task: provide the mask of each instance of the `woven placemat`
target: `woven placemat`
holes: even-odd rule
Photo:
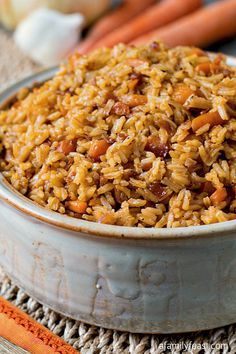
[[[40,69],[40,67],[34,63],[23,54],[18,49],[13,41],[10,33],[4,30],[0,26],[0,91],[21,79],[22,78],[31,74]]]
[[[236,324],[222,328],[209,331],[180,335],[137,335],[109,330],[85,324],[60,315],[52,310],[39,303],[28,295],[8,278],[0,268],[0,295],[4,297],[12,302],[39,322],[61,337],[75,348],[81,351],[82,354],[112,353],[117,354],[148,354],[171,353],[190,353],[195,354],[199,353],[216,354],[236,353]],[[14,82],[40,69],[37,65],[33,63],[20,52],[12,41],[11,35],[0,28],[0,91]]]
[[[61,315],[57,313],[33,299],[11,281],[1,269],[0,274],[0,295],[11,302],[48,328],[54,333],[60,336],[68,343],[76,349],[80,350],[82,354],[95,354],[99,353],[104,354],[129,354],[127,353],[136,354],[187,353],[197,354],[198,353],[217,354],[236,353],[236,325],[227,326],[223,328],[203,332],[173,335],[140,335],[120,332],[101,328],[89,325],[83,323]]]

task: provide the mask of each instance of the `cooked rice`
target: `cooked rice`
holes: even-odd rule
[[[58,73],[54,78],[29,92],[23,89],[11,107],[0,112],[1,158],[1,170],[6,178],[19,192],[48,209],[86,220],[109,224],[144,227],[175,227],[208,224],[236,219],[236,71],[225,64],[225,59],[220,55],[211,60],[206,53],[188,47],[166,48],[161,44],[157,43],[148,47],[127,47],[121,44],[111,49],[100,49],[86,56],[72,55],[66,65],[62,65]],[[193,119],[210,111],[219,113],[219,123],[203,122],[197,129],[193,128]],[[210,62],[210,72],[199,71],[201,64]],[[186,87],[191,94],[187,97],[183,97]]]

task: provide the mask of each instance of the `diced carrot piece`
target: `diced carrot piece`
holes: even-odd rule
[[[176,102],[182,105],[186,102],[185,101],[195,92],[185,84],[181,83],[179,84],[178,84],[174,87],[174,91],[172,97]]]
[[[205,75],[214,74],[218,72],[219,70],[219,65],[215,65],[217,64],[210,62],[207,62],[199,64],[195,67],[196,72],[199,73],[204,73]]]
[[[98,161],[100,158],[100,156],[104,155],[109,147],[110,145],[106,140],[102,139],[103,140],[97,140],[93,142],[88,152],[88,155],[96,161]]]
[[[85,213],[87,208],[87,202],[79,201],[68,201],[66,204],[67,208],[74,212],[81,214]]]
[[[213,205],[216,206],[223,201],[225,201],[227,198],[227,192],[225,188],[223,187],[219,188],[210,196],[210,199]]]
[[[66,155],[67,155],[71,152],[72,152],[76,151],[77,143],[77,139],[73,139],[71,140],[64,140],[60,142],[57,148],[58,151],[64,153]]]
[[[140,105],[146,104],[147,102],[147,97],[143,95],[137,94],[132,94],[130,95],[126,95],[122,97],[122,101],[128,105],[130,107],[134,107]]]
[[[213,126],[222,124],[226,122],[226,121],[222,119],[218,112],[217,111],[215,112],[209,112],[201,115],[197,117],[192,120],[192,130],[195,131],[196,131],[203,126],[207,124],[210,124],[211,128]]]
[[[147,171],[151,169],[152,166],[152,162],[142,162],[142,167],[143,171]]]

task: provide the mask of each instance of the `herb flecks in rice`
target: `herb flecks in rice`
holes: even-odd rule
[[[182,47],[167,49],[161,44],[156,46],[134,48],[119,45],[111,49],[102,49],[85,56],[74,54],[54,78],[29,93],[20,94],[11,108],[0,113],[1,157],[1,170],[9,182],[20,192],[46,208],[87,220],[110,224],[144,227],[175,227],[207,224],[236,219],[236,71],[225,64],[224,58],[220,55],[215,59],[210,59],[207,54],[194,48]]]

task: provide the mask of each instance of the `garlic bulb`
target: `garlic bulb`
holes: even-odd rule
[[[64,13],[76,13],[78,12],[84,15],[87,24],[89,23],[106,11],[111,5],[111,0],[0,0],[0,22],[5,26],[10,29],[15,28],[20,21],[21,21],[33,11],[39,8],[44,7],[50,8],[58,11]]]
[[[61,60],[65,58],[68,53],[72,51],[78,42],[84,21],[83,16],[79,14],[65,15],[53,10],[42,8],[33,12],[19,24],[14,34],[15,41],[19,48],[35,61],[46,66],[58,64]]]

